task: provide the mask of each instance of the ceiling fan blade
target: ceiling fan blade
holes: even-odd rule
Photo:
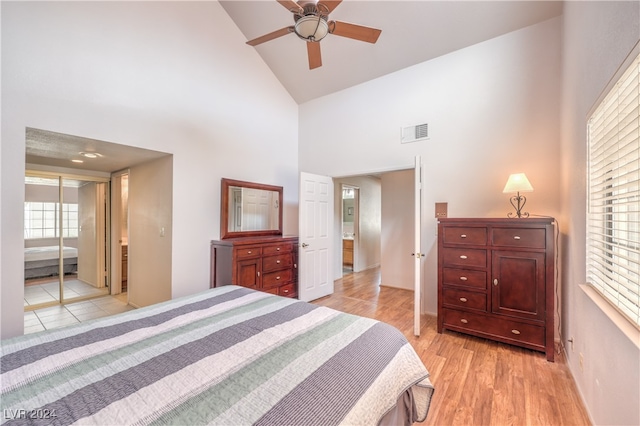
[[[277,2],[284,6],[287,10],[292,11],[303,12],[303,8],[296,2],[292,0],[277,0]]]
[[[369,27],[362,26],[339,21],[333,21],[334,28],[331,32],[332,34],[375,44],[382,30]]]
[[[341,0],[324,0],[326,1],[320,0],[319,3],[327,7],[328,11],[328,13],[330,13],[343,1]]]
[[[314,69],[322,66],[320,43],[316,42],[307,42],[307,48],[309,64],[309,69]]]
[[[262,36],[246,42],[247,45],[254,46],[266,42],[293,32],[294,27],[286,27],[272,32]]]

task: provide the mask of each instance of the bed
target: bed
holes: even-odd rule
[[[426,419],[433,390],[427,369],[401,332],[388,324],[296,300],[230,285],[117,315],[75,325],[2,341],[0,367],[2,422],[6,424],[190,424],[254,425],[408,424]]]
[[[59,271],[59,246],[43,246],[39,247],[33,247],[25,248],[25,279],[31,279],[58,275]],[[63,269],[65,274],[77,272],[77,249],[72,247],[63,247]]]

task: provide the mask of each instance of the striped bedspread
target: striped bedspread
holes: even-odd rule
[[[401,333],[387,324],[295,300],[280,297],[235,286],[225,286],[187,297],[68,327],[2,341],[0,358],[2,424],[86,424],[117,425],[130,424],[313,425],[348,424],[375,425],[393,408],[402,394],[408,390],[417,421],[426,418],[433,390],[424,365]]]

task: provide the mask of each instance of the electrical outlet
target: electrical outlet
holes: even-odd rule
[[[448,203],[446,202],[436,202],[435,205],[435,218],[446,218],[448,215]]]
[[[581,371],[584,372],[584,357],[582,353],[580,353],[579,356],[579,366]]]

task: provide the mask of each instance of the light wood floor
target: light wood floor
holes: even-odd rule
[[[589,420],[563,356],[557,354],[555,363],[546,362],[545,354],[483,339],[448,331],[438,335],[436,328],[436,317],[423,315],[420,338],[413,335],[413,291],[378,286],[381,280],[378,268],[358,273],[350,274],[335,282],[335,294],[312,302],[338,310],[387,322],[402,331],[423,361],[430,373],[435,392],[425,425],[590,425]]]

